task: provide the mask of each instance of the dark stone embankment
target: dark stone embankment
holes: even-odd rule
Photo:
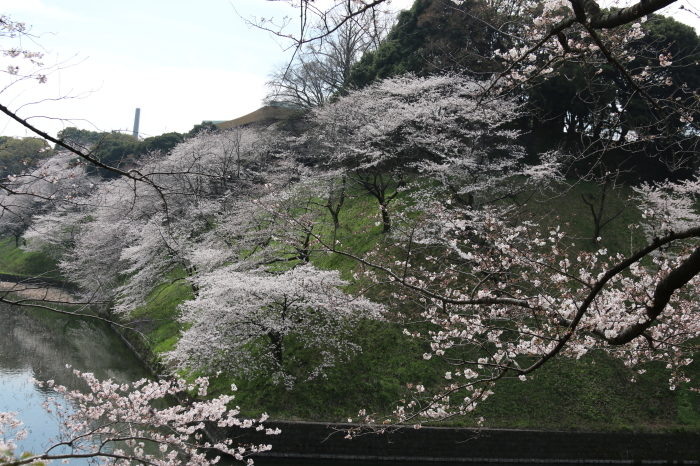
[[[490,429],[477,430],[456,428],[426,427],[419,429],[405,428],[395,432],[379,434],[371,433],[347,440],[343,431],[355,426],[348,424],[336,424],[297,422],[267,422],[264,427],[281,429],[283,434],[272,436],[246,429],[236,430],[233,435],[239,443],[272,444],[274,449],[259,456],[264,457],[334,459],[343,460],[373,460],[436,462],[503,463],[553,463],[572,464],[576,463],[639,464],[643,463],[672,464],[698,464],[700,460],[700,434],[690,433],[613,433],[591,432],[557,432],[522,430]]]

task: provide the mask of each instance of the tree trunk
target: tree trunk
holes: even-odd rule
[[[383,228],[383,233],[387,233],[391,231],[391,221],[386,204],[381,204],[380,207],[381,212],[382,216]]]
[[[283,346],[282,348],[283,335],[278,332],[272,331],[268,333],[271,343],[271,349],[273,357],[279,366],[282,367],[283,359]]]

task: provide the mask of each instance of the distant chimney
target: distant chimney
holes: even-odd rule
[[[140,112],[140,108],[136,108],[133,129],[133,137],[138,139],[139,131]]]

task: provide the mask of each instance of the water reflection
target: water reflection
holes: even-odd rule
[[[100,379],[111,378],[118,382],[134,381],[147,376],[147,370],[124,343],[102,322],[51,313],[47,311],[37,312],[0,304],[0,411],[18,411],[18,418],[22,420],[29,431],[27,439],[18,445],[21,451],[39,452],[44,450],[52,438],[57,438],[59,431],[56,421],[43,410],[40,405],[50,393],[29,382],[32,377],[41,380],[52,380],[71,389],[85,389],[83,383],[73,376],[66,363],[85,372],[92,372]],[[255,458],[255,465],[261,466],[416,466],[424,463],[415,461],[372,461],[321,459],[285,459],[284,458]],[[241,465],[230,457],[221,460],[221,466]],[[456,463],[429,462],[433,466],[452,466]],[[71,460],[71,465],[86,465],[87,461]],[[486,464],[470,463],[471,466],[487,466]],[[51,396],[57,396],[52,390]]]
[[[17,418],[23,421],[29,432],[27,439],[19,443],[19,450],[35,452],[43,451],[52,438],[57,438],[59,431],[56,420],[46,413],[40,405],[49,393],[31,383],[29,379],[48,380],[53,379],[58,384],[65,385],[69,390],[86,388],[85,384],[73,376],[71,369],[66,368],[67,364],[84,372],[92,372],[100,379],[111,378],[119,382],[133,381],[147,376],[148,372],[141,362],[106,324],[98,321],[53,313],[46,311],[37,311],[0,304],[0,407],[0,411],[18,411]],[[70,464],[81,464],[74,460]]]

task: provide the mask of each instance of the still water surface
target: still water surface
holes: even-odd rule
[[[59,432],[55,419],[48,415],[40,405],[49,396],[56,396],[55,392],[50,393],[29,382],[33,378],[44,381],[53,379],[56,384],[65,385],[69,390],[86,388],[72,373],[72,369],[65,368],[67,364],[84,372],[91,372],[101,379],[109,378],[122,382],[138,380],[149,375],[142,363],[107,325],[99,321],[62,315],[45,311],[36,311],[0,304],[0,411],[17,411],[17,415],[29,432],[27,439],[19,443],[18,451],[40,452],[44,450],[50,438],[56,438]],[[70,464],[81,464],[78,460]]]
[[[56,438],[59,433],[57,422],[44,411],[40,404],[49,396],[56,396],[55,392],[50,393],[29,382],[33,378],[44,381],[53,379],[55,383],[66,386],[70,390],[87,388],[72,373],[72,369],[65,368],[67,364],[84,372],[91,372],[101,379],[111,378],[119,383],[138,380],[149,375],[145,366],[107,325],[99,321],[62,315],[45,311],[32,311],[0,304],[0,411],[18,411],[17,418],[23,421],[29,432],[27,439],[19,444],[19,451],[42,452],[52,437]],[[259,466],[419,466],[420,462],[369,461],[353,461],[257,458],[254,463]],[[87,465],[86,461],[71,460],[71,466]],[[242,464],[237,462],[221,461],[220,465]],[[430,462],[431,466],[439,466],[445,463]]]
[[[18,411],[18,417],[30,431],[27,439],[19,444],[19,451],[42,452],[46,447],[50,438],[56,438],[59,432],[56,420],[47,414],[40,405],[49,396],[56,396],[55,392],[48,392],[29,382],[33,378],[44,381],[53,379],[56,384],[64,385],[70,389],[85,389],[84,385],[72,375],[72,369],[65,368],[67,364],[84,372],[93,372],[99,379],[111,378],[118,382],[134,381],[150,375],[145,366],[107,325],[95,320],[67,316],[44,311],[32,311],[0,304],[0,411]],[[254,462],[258,466],[399,466],[394,462],[371,462],[258,458]],[[71,460],[71,466],[87,465],[87,461]],[[242,463],[221,461],[222,466]]]

